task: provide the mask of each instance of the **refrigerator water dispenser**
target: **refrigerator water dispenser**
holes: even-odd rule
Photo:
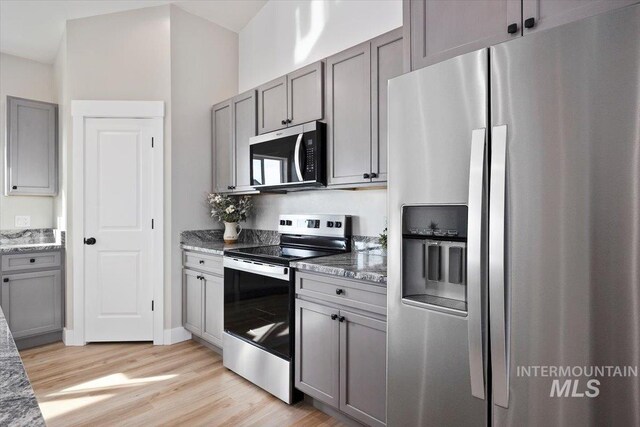
[[[423,206],[404,206],[403,211],[403,255],[402,294],[404,303],[430,309],[461,315],[467,315],[466,262],[467,207],[463,205],[449,205]]]

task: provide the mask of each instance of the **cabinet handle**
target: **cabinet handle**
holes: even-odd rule
[[[30,261],[30,263],[35,263],[36,260],[33,258],[31,258]]]
[[[364,173],[363,175],[363,179],[368,179],[370,178],[370,174],[368,173]]]
[[[371,178],[375,178],[378,177],[377,173],[373,172],[375,173],[371,173],[370,176]]]
[[[232,190],[232,186],[228,185],[230,186],[227,186],[228,191],[229,190]]]
[[[199,264],[203,264],[206,262],[203,260],[199,260]]]
[[[282,120],[281,123],[282,125],[286,125],[287,123],[287,121],[286,120]]]
[[[507,30],[509,34],[513,34],[517,33],[518,29],[518,24],[516,23],[515,23],[508,25],[508,26]]]
[[[336,320],[338,317],[338,315],[336,314],[332,314],[331,316],[331,320]],[[7,280],[6,278],[5,280]]]
[[[536,22],[535,23],[535,18],[531,17],[532,18],[527,18],[524,22],[524,27],[529,29],[534,27]]]
[[[343,322],[347,319],[343,316],[341,316],[338,318],[339,322]]]
[[[3,282],[7,283],[5,282],[9,282],[9,278],[5,278],[4,277]]]
[[[288,124],[292,123],[292,120],[291,119],[287,119],[286,122]]]
[[[336,289],[336,291],[335,291],[337,295],[339,295],[344,294],[344,290],[342,289]]]

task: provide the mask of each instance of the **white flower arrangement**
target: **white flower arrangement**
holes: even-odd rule
[[[245,221],[249,215],[253,207],[252,203],[251,196],[233,196],[213,193],[208,195],[208,202],[211,207],[211,217],[220,221],[227,222],[236,222]]]

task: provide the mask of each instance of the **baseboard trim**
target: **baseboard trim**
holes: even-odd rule
[[[365,425],[341,412],[335,408],[324,403],[305,394],[304,397],[304,402],[311,404],[315,408],[324,413],[332,417],[348,427],[362,427]]]
[[[164,345],[169,345],[192,339],[192,334],[183,327],[183,326],[171,329],[164,329]]]
[[[65,328],[64,327],[62,335],[62,339],[63,343],[67,346],[83,346],[87,343],[81,342],[83,343],[78,343],[75,341],[75,337],[74,330]]]

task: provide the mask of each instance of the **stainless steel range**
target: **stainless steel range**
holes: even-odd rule
[[[293,388],[294,332],[294,274],[289,265],[292,261],[341,253],[350,251],[351,217],[342,215],[280,215],[278,230],[281,234],[281,245],[251,247],[225,251],[224,262],[224,304],[223,365],[289,404],[295,401],[302,395]]]

